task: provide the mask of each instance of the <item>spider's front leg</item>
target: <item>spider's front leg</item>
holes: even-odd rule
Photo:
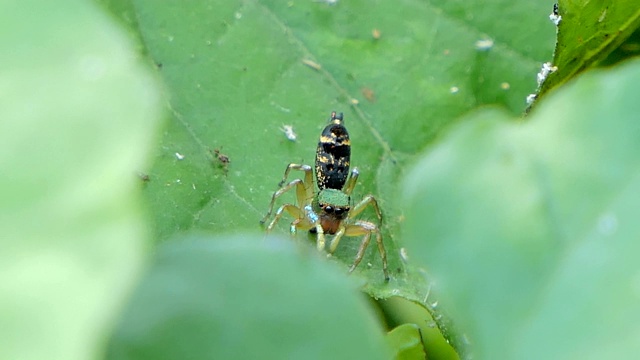
[[[364,235],[353,263],[349,270],[350,273],[359,265],[363,258],[373,233],[375,236],[379,254],[381,258],[385,281],[389,281],[388,267],[386,251],[384,247],[380,230],[376,225],[370,222],[358,220],[353,223],[346,226],[345,233],[346,236],[357,236]]]
[[[285,212],[291,215],[295,220],[291,224],[291,230],[290,228],[291,235],[295,235],[296,231],[302,220],[304,220],[304,215],[302,210],[296,206],[291,204],[284,204],[278,208],[273,219],[269,224],[266,229],[266,233],[269,233],[277,223]]]
[[[364,198],[350,210],[345,221],[346,225],[342,225],[331,242],[329,252],[333,253],[336,249],[340,241],[343,236],[363,236],[359,249],[353,264],[349,271],[353,271],[359,264],[362,260],[373,233],[375,236],[379,254],[381,257],[385,281],[389,281],[387,258],[379,226],[369,221],[357,220],[352,219],[369,206],[373,207],[381,225],[382,221],[382,214],[379,208],[377,201],[374,196],[369,195]],[[347,189],[351,191],[355,185],[355,181],[348,183]],[[356,180],[357,178],[357,170],[354,169]]]
[[[380,227],[382,223],[382,214],[379,208],[377,201],[373,195],[367,195],[357,204],[350,210],[345,221],[348,223],[349,221],[361,213],[368,206],[372,206],[374,209],[379,220],[379,224],[376,228]],[[342,225],[336,233],[330,245],[329,252],[332,254],[336,249],[341,239],[345,234],[347,226]],[[353,169],[352,176],[349,183],[347,185],[346,189],[350,191],[352,190],[358,175],[357,169]],[[353,182],[350,181],[354,178]],[[349,236],[355,236],[353,235],[346,235]]]
[[[348,215],[348,219],[351,219],[355,217],[359,214],[365,209],[369,206],[372,206],[374,209],[379,221],[379,226],[383,225],[382,224],[382,214],[378,205],[376,198],[372,195],[367,195],[357,204],[351,209]]]
[[[299,207],[304,207],[312,201],[313,195],[313,177],[312,168],[307,165],[295,164],[291,163],[287,167],[284,174],[283,179],[279,184],[280,189],[275,192],[272,197],[267,214],[263,218],[260,222],[264,224],[268,219],[270,217],[274,207],[276,199],[283,195],[294,187],[296,188],[296,196]],[[286,181],[291,169],[305,171],[304,181],[300,179],[295,179],[283,187],[283,185]]]

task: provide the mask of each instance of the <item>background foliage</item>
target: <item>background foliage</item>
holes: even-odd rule
[[[2,219],[11,251],[3,251],[3,289],[13,295],[0,302],[0,316],[8,341],[3,358],[73,358],[100,357],[106,347],[108,358],[209,357],[214,353],[232,357],[382,357],[446,359],[457,358],[587,358],[613,354],[624,357],[637,353],[637,269],[634,265],[637,205],[636,91],[640,64],[631,61],[563,85],[590,67],[616,64],[637,53],[638,9],[629,2],[560,1],[558,28],[548,20],[552,1],[277,1],[101,1],[97,3],[67,0],[50,5],[11,1],[3,3],[0,41],[9,51],[3,52],[0,81],[4,162]],[[379,260],[373,247],[353,277],[343,276],[359,242],[345,240],[332,260],[321,260],[301,233],[295,241],[265,238],[258,224],[287,162],[312,163],[317,138],[331,110],[343,111],[353,142],[352,162],[362,173],[354,196],[377,195],[385,216],[383,230],[393,276],[389,284],[383,283]],[[143,260],[144,238],[137,199],[141,192],[152,246],[144,275],[120,318],[114,315]],[[523,119],[528,94],[536,92],[536,74],[546,60],[559,68],[544,84],[530,115]],[[155,145],[149,146],[157,113],[157,88],[163,89],[166,118]],[[25,334],[34,334],[43,346],[24,346]],[[280,128],[291,125],[298,137],[290,142]],[[386,343],[383,333],[400,324],[410,324],[391,332]],[[145,167],[142,160],[150,150],[154,158]],[[158,87],[149,80],[151,71],[163,85]],[[357,294],[361,288],[376,302]],[[283,223],[274,236],[288,231]]]

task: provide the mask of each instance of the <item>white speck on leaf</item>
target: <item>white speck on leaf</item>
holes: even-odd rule
[[[605,18],[607,14],[607,8],[605,8],[601,14],[598,20],[599,23],[601,23]]]
[[[544,62],[540,70],[537,75],[537,82],[539,87],[541,86],[544,81],[545,81],[549,74],[556,72],[558,70],[557,66],[553,66],[550,62]]]
[[[400,250],[400,255],[403,261],[406,262],[408,261],[408,255],[406,249],[407,248],[401,247]]]
[[[486,51],[490,50],[493,46],[494,44],[493,40],[489,39],[482,39],[475,42],[475,46],[476,50],[482,51]]]
[[[177,152],[176,151],[175,155],[178,160],[182,160],[186,157],[185,156]]]
[[[292,125],[282,125],[282,126],[280,129],[285,135],[287,139],[293,142],[295,142],[297,139],[297,134],[294,132],[293,127]]]

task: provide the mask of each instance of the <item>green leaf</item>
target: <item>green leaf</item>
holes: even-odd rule
[[[424,157],[414,169],[406,184],[407,215],[406,238],[414,259],[422,261],[432,271],[447,306],[474,346],[476,358],[561,359],[633,358],[640,349],[637,340],[640,316],[637,255],[640,251],[638,220],[640,188],[640,128],[638,124],[640,81],[640,62],[635,61],[610,72],[603,71],[587,75],[541,102],[526,124],[507,123],[504,112],[488,111],[472,116]]]
[[[610,66],[616,64],[620,62],[640,55],[640,27],[638,27],[628,38],[605,59],[598,64],[601,66]]]
[[[387,340],[395,351],[394,359],[401,360],[421,359],[420,360],[426,359],[425,351],[422,342],[420,331],[420,327],[414,324],[405,324],[395,328],[387,334]]]
[[[377,302],[384,314],[387,323],[390,328],[396,327],[399,328],[404,324],[408,324],[417,326],[422,344],[421,351],[428,359],[435,360],[458,359],[458,355],[454,351],[448,341],[444,338],[442,333],[451,335],[448,337],[458,340],[456,337],[456,329],[447,328],[452,325],[442,320],[443,314],[437,310],[438,306],[437,300],[433,300],[434,296],[430,293],[427,299],[432,302],[426,305],[422,303],[407,300],[399,296],[395,296],[380,300]],[[404,346],[405,342],[400,342],[398,345]],[[410,346],[409,352],[412,353],[413,346]],[[396,351],[402,350],[395,346]]]
[[[0,339],[0,359],[93,359],[99,357],[107,335],[126,294],[137,277],[143,256],[145,231],[139,210],[139,180],[135,175],[148,155],[158,117],[159,95],[151,75],[138,64],[132,47],[120,30],[91,2],[66,0],[53,2],[31,1],[4,1],[0,3],[0,120],[0,228],[2,232],[0,239]]]
[[[343,275],[308,249],[296,250],[291,241],[247,236],[219,238],[193,237],[160,244],[156,258],[128,307],[110,345],[108,359],[185,359],[205,359],[213,357],[223,359],[357,359],[388,359],[390,353],[384,340],[383,332],[366,302]]]
[[[605,0],[601,1],[579,0],[558,0],[560,20],[558,27],[558,36],[553,63],[557,70],[549,75],[540,90],[539,97],[543,95],[552,89],[565,83],[581,72],[600,63],[616,50],[636,31],[640,28],[640,9],[635,1],[627,1]]]

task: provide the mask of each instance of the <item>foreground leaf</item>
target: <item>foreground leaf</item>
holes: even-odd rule
[[[291,241],[274,239],[264,242],[260,237],[235,237],[231,238],[195,238],[166,243],[160,246],[157,257],[125,313],[110,348],[109,359],[139,359],[143,358],[194,359],[296,359],[386,359],[390,356],[381,329],[366,302],[341,273],[312,253],[296,252]]]
[[[640,126],[637,120],[640,107],[636,94],[640,92],[640,63],[636,61],[611,71],[589,74],[543,102],[527,124],[508,124],[504,113],[484,112],[472,118],[451,134],[419,163],[408,180],[406,197],[412,211],[407,216],[407,239],[421,261],[431,269],[441,290],[448,295],[447,304],[467,333],[478,358],[563,359],[633,358],[639,351],[640,316],[637,256],[640,251],[640,227],[637,218],[640,213]]]
[[[146,158],[158,116],[158,92],[148,73],[137,64],[131,43],[92,2],[67,0],[53,2],[31,1],[0,1],[0,118],[0,248],[0,359],[97,359],[114,317],[138,273],[143,254],[144,231],[138,207],[138,180],[135,175]]]

